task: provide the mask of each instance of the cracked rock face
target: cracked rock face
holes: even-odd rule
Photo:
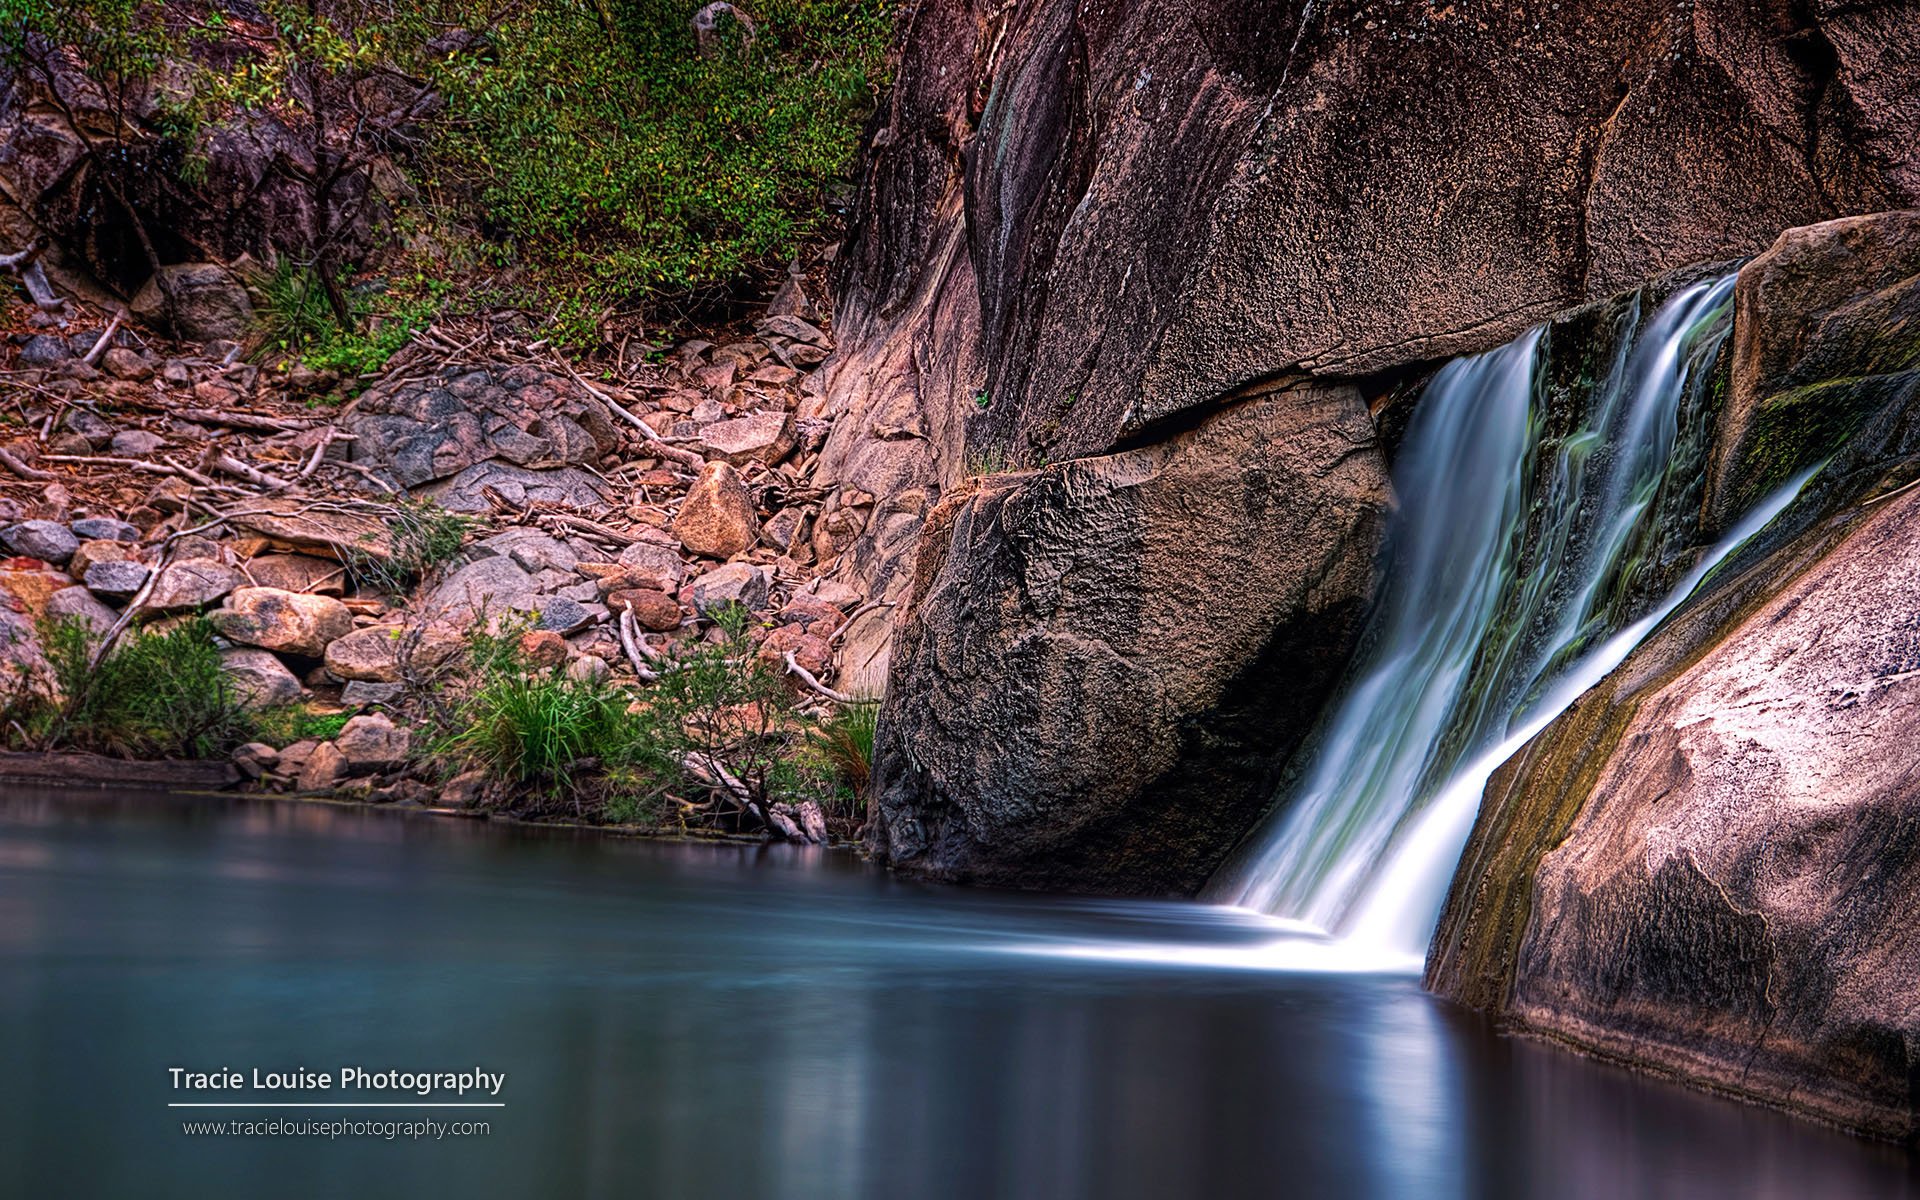
[[[883,498],[915,494],[916,512],[866,526],[842,566],[875,596],[903,590],[916,551],[919,516],[982,461],[1015,467],[1109,452],[1257,380],[1290,371],[1349,379],[1494,346],[1553,313],[1638,286],[1672,268],[1757,254],[1788,226],[1920,203],[1920,77],[1905,59],[1920,12],[1910,0],[1824,6],[1600,0],[1557,8],[1271,0],[1090,6],[1051,0],[1011,8],[976,0],[930,0],[902,18],[899,70],[863,162],[851,236],[838,261],[835,350],[816,409],[840,415],[823,454],[823,474]]]
[[[1268,803],[1272,774],[1302,738],[1350,650],[1367,597],[1388,484],[1364,403],[1350,386],[1306,385],[1247,398],[1167,443],[988,479],[936,508],[895,652],[874,764],[875,846],[894,864],[946,878],[1105,892],[1191,893]]]
[[[353,460],[378,470],[402,487],[413,488],[456,477],[482,462],[530,470],[594,463],[619,445],[619,434],[606,407],[577,384],[526,365],[488,369],[448,369],[439,376],[402,382],[366,395],[349,423]]]

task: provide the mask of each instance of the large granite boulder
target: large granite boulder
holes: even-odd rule
[[[1911,436],[1903,426],[1920,393],[1920,209],[1866,215],[1785,231],[1768,250],[1743,268],[1736,288],[1736,321],[1727,394],[1711,469],[1709,513],[1716,526],[1727,527],[1764,493],[1804,469],[1839,452],[1842,464],[1886,458]]]
[[[1199,886],[1268,802],[1273,772],[1304,735],[1349,653],[1368,597],[1387,484],[1365,405],[1351,387],[1310,384],[1269,389],[1238,401],[1183,435],[1143,448],[982,480],[936,509],[897,646],[875,755],[875,847],[892,864],[947,878],[1111,892],[1189,893]]]

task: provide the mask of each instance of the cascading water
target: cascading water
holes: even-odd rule
[[[1687,526],[1700,422],[1688,422],[1731,325],[1731,276],[1681,289],[1642,326],[1637,304],[1626,311],[1603,375],[1581,391],[1571,428],[1556,432],[1543,332],[1537,329],[1501,349],[1448,364],[1429,385],[1411,421],[1393,476],[1399,503],[1387,539],[1383,590],[1340,698],[1326,716],[1289,794],[1210,885],[1206,898],[1291,918],[1361,943],[1416,955],[1424,951],[1489,772],[1611,668],[1729,552],[1785,507],[1790,491],[1767,501],[1670,588],[1675,552],[1664,531]]]

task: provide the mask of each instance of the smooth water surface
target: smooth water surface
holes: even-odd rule
[[[1882,1197],[1912,1193],[1904,1153],[1501,1038],[1420,992],[1410,975],[1248,970],[1277,927],[1248,915],[1180,903],[1103,902],[959,890],[898,881],[844,856],[789,849],[653,844],[510,830],[407,813],[260,801],[10,791],[0,808],[0,1195],[43,1197],[1157,1197]],[[434,1141],[183,1135],[168,1066],[334,1069],[347,1062],[374,1069],[506,1071],[488,1136]],[[1238,966],[1192,965],[1197,950]]]

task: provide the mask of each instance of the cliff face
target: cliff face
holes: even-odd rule
[[[1920,1036],[1920,931],[1908,899],[1920,881],[1920,795],[1912,785],[1920,647],[1909,593],[1920,559],[1919,422],[1920,212],[1900,212],[1792,231],[1741,273],[1720,478],[1754,481],[1834,456],[1779,528],[1492,778],[1429,959],[1428,983],[1442,994],[1500,1016],[1509,1027],[1895,1138],[1914,1136]]]
[[[1920,9],[1907,2],[1824,8],[1711,0],[1678,8],[1642,0],[1503,8],[1412,3],[1097,4],[923,0],[903,22],[897,83],[869,138],[852,234],[839,264],[840,344],[815,407],[843,412],[823,459],[835,481],[875,494],[847,566],[901,605],[848,637],[855,660],[883,679],[893,629],[944,645],[940,686],[1004,692],[1022,660],[1002,650],[1047,617],[995,614],[992,637],[970,637],[985,618],[950,588],[908,593],[925,513],[970,476],[1124,452],[1182,436],[1208,412],[1267,380],[1357,381],[1371,399],[1390,377],[1454,353],[1485,348],[1580,300],[1629,289],[1670,268],[1759,253],[1786,227],[1920,201],[1920,75],[1911,62]],[[1018,812],[1014,783],[1112,773],[1095,742],[1036,744],[987,710],[907,722],[929,686],[919,658],[893,672],[879,769],[880,842],[899,862],[993,878],[997,855],[960,820],[943,839],[890,832],[921,811]],[[1086,725],[1134,728],[1158,745],[1221,704],[1225,685],[1168,702],[1152,689],[1112,689],[1090,698]],[[1312,665],[1351,651],[1352,623],[1329,622],[1313,637],[1245,658],[1298,679],[1296,710],[1312,718],[1328,682]],[[1151,643],[1129,643],[1127,622],[1091,614],[1078,634],[1120,646],[1142,679],[1175,672],[1204,629],[1196,609]],[[1308,514],[1329,504],[1333,486],[1311,475],[1253,480],[1273,513]],[[1071,882],[1115,891],[1169,885],[1133,872],[1128,854],[1089,854]],[[1324,608],[1363,605],[1372,544],[1356,535]],[[954,579],[990,569],[988,540],[928,549]],[[1057,849],[1074,842],[1059,805],[1031,807],[1029,836]],[[1149,792],[1186,758],[1150,758],[1128,785]],[[983,489],[1001,507],[1009,490],[1055,487],[1048,470]],[[1196,569],[1224,575],[1237,564],[1204,560],[1224,539],[1196,538]],[[1235,834],[1223,820],[1194,859],[1218,861]],[[1238,782],[1213,801],[1235,815],[1258,807]],[[991,520],[965,498],[943,531]],[[939,765],[999,754],[1001,763],[960,772]],[[953,791],[961,778],[989,788],[983,795]],[[1284,752],[1301,729],[1271,739]]]

